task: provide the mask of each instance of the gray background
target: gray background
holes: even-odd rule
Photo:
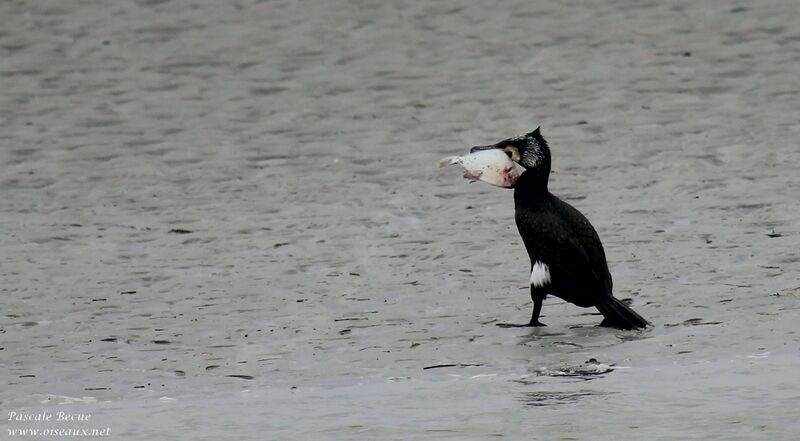
[[[798,431],[800,336],[799,232],[800,7],[796,1],[429,2],[421,1],[49,1],[0,1],[0,382],[3,429],[44,428],[44,424],[7,422],[7,412],[69,411],[92,414],[91,423],[52,427],[109,428],[113,439],[603,439],[796,439]],[[589,216],[604,241],[618,297],[633,299],[634,308],[656,325],[642,334],[597,328],[600,317],[591,311],[548,298],[541,329],[499,329],[493,323],[528,319],[527,258],[513,222],[512,191],[466,183],[455,169],[436,170],[438,158],[532,130],[540,124],[554,154],[551,189]],[[444,363],[476,365],[423,370]]]

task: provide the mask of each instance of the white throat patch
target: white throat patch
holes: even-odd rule
[[[530,279],[530,284],[535,287],[542,287],[551,282],[551,278],[549,268],[547,265],[540,261],[537,261],[532,268]]]

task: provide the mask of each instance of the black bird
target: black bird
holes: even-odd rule
[[[551,154],[547,143],[538,129],[526,135],[507,139],[493,145],[472,147],[471,152],[490,149],[501,149],[513,160],[526,169],[516,182],[514,194],[515,206],[515,220],[531,261],[530,285],[533,308],[531,319],[527,324],[498,324],[504,327],[529,326],[546,326],[539,321],[543,300],[550,294],[581,307],[596,307],[605,318],[599,325],[624,329],[636,329],[645,327],[650,323],[612,295],[612,281],[602,244],[595,230],[586,217],[573,207],[548,191],[548,181],[551,168]]]

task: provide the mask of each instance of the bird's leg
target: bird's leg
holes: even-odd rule
[[[531,289],[531,296],[533,303],[533,309],[530,322],[523,324],[497,323],[497,326],[505,328],[518,327],[540,327],[547,326],[539,321],[539,316],[541,312],[542,304],[547,294],[538,287],[534,287],[532,284]]]
[[[539,288],[531,286],[531,296],[533,303],[533,309],[531,319],[528,326],[537,327],[547,326],[539,321],[539,317],[546,294]]]

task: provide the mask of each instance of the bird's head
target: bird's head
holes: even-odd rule
[[[505,152],[509,158],[518,163],[528,171],[533,171],[546,177],[549,175],[551,163],[551,157],[549,148],[547,143],[540,133],[540,128],[524,135],[506,139],[495,144],[484,146],[476,146],[471,148],[470,152],[492,149],[499,149]]]

